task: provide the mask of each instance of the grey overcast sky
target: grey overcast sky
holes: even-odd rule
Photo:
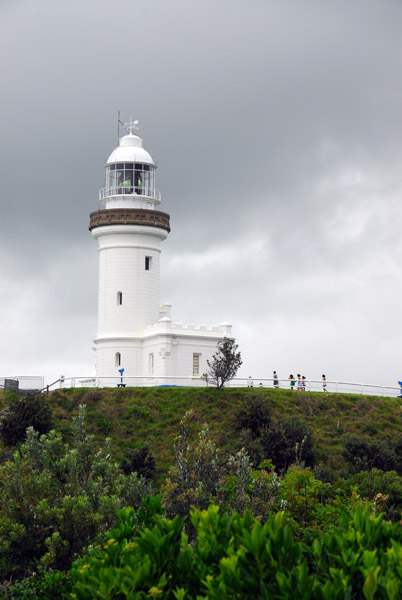
[[[92,341],[97,330],[97,245],[88,231],[89,212],[98,209],[98,191],[104,184],[104,161],[116,145],[118,109],[123,120],[139,119],[144,146],[158,162],[157,186],[163,194],[160,208],[171,215],[172,232],[162,248],[161,302],[172,302],[175,322],[213,325],[229,320],[243,356],[241,375],[259,378],[298,372],[317,379],[325,372],[328,379],[395,385],[402,376],[402,200],[402,2],[398,0],[139,0],[1,0],[0,9],[1,95],[0,376],[45,375],[48,382],[62,375],[85,376],[95,374]]]

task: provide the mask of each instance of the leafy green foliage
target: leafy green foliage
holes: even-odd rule
[[[207,360],[208,370],[201,377],[208,383],[216,385],[217,389],[221,389],[225,383],[235,377],[242,363],[241,354],[238,350],[238,345],[236,344],[234,339],[230,339],[225,337],[222,341],[218,342],[218,350],[213,356],[211,360]]]
[[[317,578],[324,583],[319,598],[329,599],[336,598],[364,598],[368,600],[381,598],[392,600],[400,598],[402,594],[402,531],[399,525],[385,521],[383,514],[376,515],[367,507],[342,516],[339,528],[331,534],[324,534],[312,544],[311,554]]]
[[[335,482],[334,486],[334,490],[340,490],[347,491],[354,488],[363,497],[372,500],[380,496],[386,497],[387,501],[384,509],[386,518],[396,522],[400,520],[402,509],[402,477],[394,471],[384,471],[374,468],[369,471],[362,471],[345,480],[341,479]]]
[[[324,531],[332,531],[338,522],[340,508],[348,510],[358,505],[363,507],[365,504],[354,491],[351,495],[347,489],[343,493],[335,489],[329,484],[316,479],[310,469],[305,469],[298,466],[292,466],[280,480],[281,487],[279,501],[279,506],[284,511],[289,523],[292,523],[293,535],[306,543],[310,543]]]
[[[197,534],[194,546],[190,545],[184,529],[185,519],[176,517],[170,521],[156,514],[147,527],[135,527],[136,519],[133,509],[119,511],[117,527],[108,534],[104,548],[87,561],[84,559],[74,565],[72,571],[74,598],[80,600],[95,598],[117,598],[125,599],[138,597],[173,598],[193,598],[258,597],[264,589],[279,590],[277,574],[298,574],[301,562],[301,545],[293,541],[290,529],[284,524],[281,512],[263,525],[246,513],[243,518],[238,515],[221,515],[217,506],[210,506],[207,511],[194,510],[191,515],[191,522]]]
[[[260,394],[249,394],[244,398],[244,402],[238,410],[236,414],[236,425],[238,429],[249,429],[253,437],[258,437],[263,429],[269,426],[271,421],[270,408],[266,397]]]
[[[177,516],[169,520],[160,515],[160,510],[148,514],[147,523],[142,523],[132,508],[119,510],[117,526],[106,537],[106,542],[101,550],[96,550],[91,557],[81,559],[72,567],[73,595],[74,600],[150,598],[191,600],[233,598],[280,598],[284,600],[306,599],[327,600],[348,598],[352,600],[377,598],[395,600],[402,596],[402,532],[400,527],[386,522],[382,514],[376,515],[368,508],[359,508],[338,515],[338,524],[331,533],[321,534],[309,547],[295,540],[283,512],[273,513],[263,525],[247,511],[243,516],[222,514],[217,506],[212,505],[205,511],[193,510],[190,518],[196,536],[191,544],[185,531],[185,519]]]
[[[25,439],[27,427],[31,427],[40,434],[48,433],[52,427],[52,415],[51,410],[43,395],[37,394],[30,394],[21,398],[17,397],[11,403],[6,414],[1,422],[0,434],[3,441],[7,446],[15,446],[21,443]]]
[[[151,479],[155,471],[155,459],[148,444],[144,444],[139,450],[131,449],[127,450],[121,462],[121,467],[124,473],[128,475],[129,474],[135,472],[139,475],[141,475],[148,479]]]
[[[219,504],[228,512],[238,511],[242,513],[248,508],[252,509],[254,514],[260,518],[266,518],[277,500],[280,487],[278,479],[274,472],[263,471],[257,474],[252,471],[250,460],[244,449],[231,456],[223,457],[210,437],[208,426],[204,426],[199,434],[197,443],[193,445],[189,443],[190,427],[195,414],[189,410],[182,419],[180,433],[175,442],[176,459],[165,484],[161,487],[167,515],[171,517],[175,515],[187,516],[193,506],[203,510],[212,502]]]
[[[401,445],[400,440],[396,443],[389,440],[376,440],[370,439],[366,436],[351,435],[346,440],[343,455],[349,465],[349,470],[352,475],[362,471],[368,471],[375,468],[385,471],[397,470],[402,475],[402,460],[400,455]]]
[[[0,565],[5,598],[50,598],[57,580],[61,578],[59,591],[68,589],[69,579],[53,569],[66,569],[73,558],[87,549],[89,557],[79,564],[87,571],[86,563],[102,553],[97,546],[105,530],[111,527],[117,509],[128,504],[140,507],[110,539],[123,541],[145,535],[147,542],[135,544],[147,553],[141,556],[145,584],[151,586],[146,590],[130,590],[139,597],[155,596],[184,598],[209,597],[249,597],[241,578],[246,577],[251,591],[262,598],[268,589],[283,598],[294,597],[295,577],[303,580],[299,597],[326,598],[363,597],[381,588],[381,580],[358,563],[360,576],[353,574],[357,587],[340,587],[339,581],[322,579],[324,572],[332,568],[327,561],[325,568],[315,563],[316,559],[310,551],[316,544],[333,543],[326,535],[339,536],[339,519],[342,511],[350,518],[352,506],[363,512],[366,503],[357,492],[365,496],[370,476],[374,476],[375,485],[370,487],[373,517],[386,507],[388,491],[394,493],[393,502],[402,492],[397,473],[378,473],[373,469],[335,487],[318,480],[309,469],[304,468],[301,450],[295,448],[295,464],[281,477],[276,474],[270,461],[264,461],[257,470],[252,470],[250,459],[244,448],[233,454],[219,450],[206,424],[199,430],[194,412],[185,413],[175,445],[176,460],[162,492],[170,522],[164,519],[160,497],[140,499],[150,489],[148,483],[136,475],[124,476],[110,457],[109,440],[99,452],[93,436],[88,435],[85,423],[85,409],[81,408],[73,424],[71,442],[67,445],[56,432],[40,437],[29,429],[26,442],[0,470],[0,476],[5,489],[0,489]],[[242,542],[241,550],[237,539],[238,521],[259,522],[261,528],[276,518],[278,509],[282,511],[282,527],[288,527],[293,541],[301,550],[301,558],[291,575],[287,572],[280,574],[273,587],[268,576],[258,571],[261,582],[267,577],[267,588],[253,587],[245,573],[257,573],[248,557],[249,547]],[[128,585],[126,575],[131,579],[130,570],[124,563],[124,574],[119,574],[111,565],[108,573],[101,571],[102,585],[94,579],[91,584],[94,598],[122,597],[110,595],[109,578],[117,576],[116,594],[121,594],[120,583]],[[195,515],[204,511],[212,531],[207,534],[202,533]],[[18,576],[34,569],[37,574],[15,583],[3,577]],[[192,574],[183,579],[183,564],[192,565]],[[196,554],[203,538],[206,545],[200,557]],[[341,584],[350,576],[342,565]],[[199,564],[203,578],[192,580]],[[256,560],[270,562],[265,550]],[[109,540],[106,548],[113,554],[116,544]],[[388,593],[401,591],[393,583]],[[220,543],[222,548],[215,559],[215,551]],[[157,570],[161,574],[157,581],[153,578]],[[213,502],[216,517],[209,510]],[[217,396],[225,399],[226,389]],[[293,422],[290,432],[298,429]],[[112,560],[120,561],[117,553]],[[94,399],[100,405],[101,397]]]
[[[120,472],[117,464],[111,459],[108,439],[101,451],[95,446],[93,436],[88,435],[85,423],[85,407],[81,406],[78,417],[73,420],[71,445],[64,443],[60,435],[54,431],[40,437],[32,428],[28,428],[26,442],[15,452],[11,460],[0,467],[0,480],[2,484],[0,491],[0,578],[5,579],[19,575],[28,569],[47,568],[65,569],[69,567],[72,559],[87,545],[112,526],[117,509],[126,505],[138,506],[142,496],[147,494],[151,488],[149,482],[135,474],[125,476]]]
[[[180,432],[175,441],[175,464],[171,469],[166,482],[162,487],[162,492],[167,513],[170,516],[178,515],[183,516],[189,514],[191,506],[197,506],[201,508],[206,508],[210,500],[216,493],[220,479],[219,454],[215,446],[208,436],[208,427],[205,425],[199,435],[198,444],[193,447],[189,442],[190,427],[194,416],[193,411],[187,411],[180,424]]]
[[[54,600],[57,598],[69,598],[71,590],[71,580],[68,573],[59,571],[49,570],[48,572],[34,573],[20,581],[5,581],[0,587],[0,598],[8,600]]]
[[[298,417],[294,416],[279,422],[274,422],[267,428],[262,431],[260,440],[264,453],[265,457],[271,459],[276,468],[280,471],[286,471],[291,464],[300,464],[306,466],[314,466],[315,460],[315,454],[312,433],[308,426]]]

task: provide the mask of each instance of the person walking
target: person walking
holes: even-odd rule
[[[301,375],[299,374],[297,374],[297,389],[299,392],[302,388]]]
[[[247,382],[247,387],[253,387],[253,380],[251,376],[249,376]]]
[[[326,379],[326,375],[324,374],[322,375],[323,387],[323,392],[328,392],[327,387]]]
[[[276,371],[273,371],[273,382],[274,388],[278,389],[279,387],[279,381],[278,376]]]
[[[301,390],[305,391],[306,389],[306,377],[304,376],[302,376],[301,385]]]
[[[292,374],[290,374],[288,379],[290,380],[290,387],[291,391],[293,391],[295,386],[296,381],[294,375]]]

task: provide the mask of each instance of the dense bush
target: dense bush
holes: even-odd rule
[[[4,417],[1,422],[0,430],[0,434],[3,441],[7,446],[16,446],[25,440],[27,427],[31,427],[40,434],[46,434],[52,429],[52,418],[51,411],[44,397],[39,394],[30,394],[25,397],[16,399],[12,401]]]
[[[126,475],[135,472],[139,475],[141,475],[148,479],[151,479],[155,472],[155,458],[151,452],[148,444],[144,444],[140,449],[130,449],[126,451],[121,462],[121,468]]]
[[[290,465],[295,464],[302,464],[309,467],[314,466],[315,462],[315,453],[313,439],[311,431],[305,423],[297,417],[291,417],[278,422],[274,422],[268,427],[263,429],[260,439],[265,458],[270,458],[278,471],[285,472]]]
[[[73,424],[69,446],[55,431],[41,437],[29,428],[26,442],[0,470],[0,598],[43,600],[68,597],[70,577],[53,569],[67,569],[73,559],[86,551],[89,556],[73,568],[76,599],[95,598],[143,598],[150,597],[194,599],[259,597],[336,599],[341,598],[397,598],[402,590],[397,582],[400,532],[380,521],[372,528],[375,513],[384,509],[397,520],[402,491],[401,478],[394,472],[385,473],[372,469],[333,486],[318,480],[304,464],[307,460],[303,452],[309,431],[299,418],[270,423],[253,441],[266,440],[269,431],[278,435],[278,443],[265,448],[267,456],[275,456],[274,449],[290,451],[281,476],[276,474],[271,461],[265,460],[255,471],[244,447],[232,456],[218,450],[206,424],[193,442],[194,415],[191,411],[184,416],[175,443],[175,462],[163,489],[164,510],[160,498],[140,500],[150,489],[150,483],[136,474],[123,475],[110,456],[109,441],[99,452],[85,426],[85,410],[83,406]],[[108,537],[104,552],[99,546],[105,531],[113,525],[117,509],[129,505],[140,509],[119,513],[119,526]],[[364,508],[367,503],[359,495],[372,499],[372,517]],[[351,517],[351,509],[356,507],[363,517]],[[274,559],[278,562],[277,577],[273,580]],[[172,522],[162,518],[163,509]],[[293,551],[301,557],[292,562]],[[23,580],[13,582],[23,575],[29,575]],[[128,462],[128,473],[135,462]],[[141,463],[141,454],[133,455]],[[288,547],[288,530],[292,544]]]
[[[185,532],[185,518],[175,517],[171,521],[161,516],[160,511],[149,515],[146,523],[142,523],[132,508],[119,510],[117,527],[108,534],[104,548],[75,564],[71,572],[74,600],[152,598],[186,600],[217,600],[233,598],[280,598],[284,600],[308,599],[321,600],[375,598],[391,600],[400,599],[402,592],[402,532],[400,527],[384,521],[383,515],[376,516],[367,508],[341,514],[338,527],[334,532],[317,537],[309,548],[295,540],[282,512],[272,515],[263,525],[246,511],[245,516],[222,514],[217,506],[212,505],[205,511],[194,510],[191,514],[191,523],[196,533],[194,541],[191,545]]]
[[[113,525],[117,508],[128,505],[139,506],[142,497],[152,489],[145,479],[133,474],[126,476],[120,472],[117,463],[111,460],[108,440],[100,451],[96,447],[92,436],[88,435],[85,424],[85,407],[82,406],[72,425],[73,439],[71,445],[64,443],[60,435],[54,431],[40,437],[32,428],[28,428],[26,442],[15,452],[11,460],[0,467],[0,576],[2,580],[41,568],[67,569],[73,558],[87,545]]]
[[[389,440],[374,440],[365,436],[351,435],[346,439],[343,454],[344,458],[348,462],[350,474],[352,475],[362,471],[368,471],[375,468],[385,471],[389,471],[394,470],[402,474],[401,465],[401,445],[400,441],[396,443]]]
[[[362,471],[345,480],[340,479],[333,485],[334,491],[339,490],[347,491],[352,488],[356,490],[362,497],[372,500],[380,496],[387,499],[384,509],[386,518],[395,521],[400,521],[402,510],[402,477],[398,475],[395,471],[389,471],[385,472],[378,469],[374,468],[369,471]]]
[[[193,506],[204,510],[211,502],[215,502],[229,512],[238,511],[242,513],[248,508],[252,508],[254,514],[260,518],[266,518],[277,500],[280,487],[278,478],[272,470],[258,473],[253,472],[249,457],[243,448],[233,456],[222,456],[209,436],[208,426],[204,425],[198,437],[197,443],[193,445],[189,443],[190,428],[193,417],[192,411],[188,411],[181,421],[180,434],[175,441],[175,462],[164,485],[161,490],[167,515],[171,517],[176,515],[187,516]]]
[[[221,479],[219,455],[218,451],[208,435],[208,428],[205,424],[199,436],[198,443],[194,446],[189,443],[190,428],[194,415],[193,411],[187,411],[180,423],[180,431],[175,440],[175,463],[170,470],[169,476],[161,489],[168,516],[178,515],[183,516],[188,515],[192,506],[207,508],[211,497],[215,496]]]
[[[13,582],[12,580],[3,582],[0,586],[0,600],[53,600],[65,598],[71,598],[71,580],[68,572],[66,573],[59,571],[48,570],[48,571],[34,572],[27,577],[19,581]]]
[[[209,436],[207,426],[203,428],[199,435],[198,442],[192,445],[189,442],[190,427],[193,415],[190,411],[184,417],[181,423],[181,431],[176,441],[176,459],[166,483],[161,487],[167,517],[188,516],[192,508],[206,509],[212,502],[229,514],[236,512],[241,514],[250,509],[252,516],[263,522],[276,510],[283,509],[288,520],[298,538],[308,540],[320,531],[329,530],[335,525],[339,504],[349,507],[359,503],[356,493],[350,493],[350,486],[336,490],[329,484],[316,479],[310,469],[303,467],[301,463],[293,466],[281,477],[277,475],[270,461],[264,461],[258,470],[253,470],[247,453],[242,449],[235,455],[223,458]]]
[[[236,425],[237,429],[244,429],[249,430],[254,438],[259,436],[262,429],[268,427],[270,423],[270,410],[268,402],[266,398],[260,394],[250,394],[245,397],[244,405],[237,411],[236,418]]]

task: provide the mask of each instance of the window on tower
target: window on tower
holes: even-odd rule
[[[122,305],[123,301],[123,295],[121,291],[120,291],[118,292],[117,293],[117,305]]]
[[[118,351],[115,355],[115,366],[117,367],[121,366],[121,355]]]
[[[154,375],[154,353],[150,353],[149,356],[149,375],[152,376]]]
[[[145,259],[145,270],[149,271],[150,269],[151,271],[152,257],[146,256]]]

